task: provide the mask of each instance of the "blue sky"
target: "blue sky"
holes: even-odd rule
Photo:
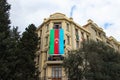
[[[74,21],[79,24],[81,25],[85,25],[86,24],[88,19],[92,19],[98,26],[103,28],[106,33],[107,36],[112,36],[116,38],[116,39],[120,41],[120,8],[120,0],[9,0],[7,1],[11,4],[10,17],[12,24],[12,25],[17,26],[19,27],[19,31],[23,32],[26,27],[30,24],[33,23],[37,26],[39,26],[42,22],[44,18],[48,18],[49,16],[50,15],[56,12],[59,12],[64,14],[68,17],[72,16]]]

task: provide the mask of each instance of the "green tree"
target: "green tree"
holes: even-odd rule
[[[92,80],[119,80],[120,78],[120,69],[119,71],[120,67],[119,68],[120,64],[120,56],[119,52],[118,52],[112,48],[107,45],[107,44],[103,42],[98,42],[92,41],[88,42],[84,42],[83,44],[83,47],[80,49],[83,50],[84,54],[84,59],[89,63],[89,67],[84,67],[87,68],[87,72],[86,70],[84,76],[87,78],[85,79]]]
[[[18,52],[17,58],[18,56],[16,67],[16,75],[15,73],[16,80],[37,80],[38,78],[38,73],[37,73],[38,71],[35,65],[35,58],[36,58],[35,54],[37,50],[38,40],[39,40],[37,35],[35,31],[36,31],[36,27],[32,24],[30,25],[29,25],[25,32],[24,31],[20,40],[19,47],[20,50]]]
[[[84,78],[88,80],[120,80],[120,53],[115,50],[107,45],[105,44],[107,43],[100,42],[90,41],[87,41],[83,42],[80,49],[73,53],[72,51],[72,55],[70,58],[71,53],[68,53],[68,57],[64,59],[63,63],[65,70],[65,71],[68,75],[69,78],[69,76],[74,77],[72,76],[75,75],[73,76],[77,76],[77,74],[74,74],[74,73],[75,70],[80,70],[76,66],[76,68],[74,68],[75,65],[74,64],[83,61],[82,64],[79,64],[81,67],[81,74],[80,72],[79,76],[82,78],[78,80],[80,80]],[[79,57],[74,55],[80,55],[82,59],[80,60],[76,57]],[[66,70],[73,70],[70,73]],[[72,74],[74,75],[71,76],[71,75]],[[70,66],[72,67],[69,67]]]
[[[82,56],[79,54],[78,53],[80,52],[76,51],[71,51],[71,52],[67,54],[69,55],[65,57],[63,61],[63,66],[67,75],[69,80],[79,80],[82,78],[81,74],[82,76],[81,72],[82,74],[82,69],[80,68],[83,62]]]
[[[16,72],[16,66],[18,57],[18,53],[20,50],[19,48],[20,36],[18,31],[18,27],[13,27],[12,31],[11,29],[10,32],[10,40],[9,41],[10,43],[8,51],[9,55],[8,54],[7,58],[9,62],[8,65],[9,72],[8,73],[7,80],[16,80],[15,75],[16,75],[15,70]]]
[[[10,6],[7,2],[7,0],[0,0],[0,80],[37,80],[38,78],[38,71],[36,67],[35,66],[35,61],[34,63],[35,58],[35,54],[37,50],[38,40],[37,34],[35,33],[36,29],[36,28],[33,24],[29,25],[25,32],[23,34],[21,38],[21,39],[18,31],[18,27],[12,27],[14,28],[10,30],[10,25],[9,14]]]
[[[10,25],[9,14],[10,6],[7,2],[6,0],[0,0],[0,79],[3,80],[7,80],[8,75],[9,77],[9,73],[10,71],[8,65],[9,67],[9,60],[8,59],[9,53],[8,48],[9,50],[10,41],[9,43],[10,39],[10,27],[9,23]]]

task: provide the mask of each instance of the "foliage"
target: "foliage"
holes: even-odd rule
[[[9,14],[10,6],[7,2],[7,0],[0,0],[0,80],[38,80],[38,71],[36,67],[35,68],[35,63],[34,61],[36,56],[35,55],[35,54],[37,50],[38,41],[38,37],[36,33],[35,34],[36,28],[33,24],[29,25],[25,32],[23,34],[21,38],[20,37],[18,30],[18,27],[13,27],[13,29],[10,29],[10,25]]]
[[[85,75],[88,80],[119,80],[120,78],[120,73],[119,75],[120,71],[119,70],[120,68],[116,66],[120,66],[120,54],[112,48],[107,45],[106,44],[102,42],[97,42],[91,41],[89,42],[85,42],[83,43],[83,47],[81,49],[85,52],[84,54],[84,58],[87,59],[85,60],[89,62],[89,66],[90,70],[86,72],[86,74]],[[114,74],[114,78],[113,76]]]
[[[7,0],[0,0],[0,79],[5,80],[7,80],[7,78],[9,75],[10,70],[9,67],[9,51],[8,51],[10,47],[10,28],[9,23],[10,25],[9,15],[10,5],[5,1]]]
[[[8,51],[9,55],[7,56],[8,58],[9,64],[8,62],[8,67],[9,71],[6,73],[8,73],[7,80],[16,80],[15,74],[17,61],[18,55],[18,51],[20,51],[18,46],[19,46],[20,39],[19,41],[20,37],[18,30],[18,27],[13,27],[12,31],[11,29],[10,32],[10,40],[9,41],[10,43]]]
[[[68,54],[67,58],[66,56],[63,62],[63,66],[65,69],[65,71],[68,76],[69,80],[75,80],[79,79],[80,80],[81,78],[82,77],[78,75],[81,75],[82,69],[78,69],[82,64],[83,60],[80,54],[79,55],[77,51],[72,51]]]
[[[71,54],[72,53],[68,53],[68,57],[64,59],[63,63],[65,70],[65,71],[68,75],[69,76],[74,77],[70,75],[73,74],[75,70],[80,70],[77,68],[72,67],[73,64],[76,63],[83,61],[82,65],[82,69],[81,74],[77,75],[83,78],[86,78],[88,80],[119,80],[120,78],[120,53],[115,50],[107,45],[105,44],[107,43],[100,42],[90,41],[87,41],[83,42],[80,49],[76,51],[74,55],[72,52],[73,55],[72,56],[74,57],[69,57]],[[82,58],[82,60],[77,59],[75,55],[80,55]],[[70,70],[69,69],[74,71],[70,73],[66,70]],[[76,60],[76,62],[74,62],[72,61]],[[77,76],[75,73],[74,76]],[[69,62],[73,62],[72,64]],[[70,67],[67,66],[72,66]]]
[[[35,65],[35,61],[34,61],[36,56],[35,55],[35,54],[37,50],[38,41],[38,37],[36,33],[35,34],[36,28],[32,23],[31,26],[30,24],[24,33],[23,31],[22,38],[20,40],[19,46],[19,50],[20,50],[17,55],[18,57],[16,67],[16,73],[15,77],[16,75],[16,80],[36,80],[38,79],[38,75],[36,66]]]

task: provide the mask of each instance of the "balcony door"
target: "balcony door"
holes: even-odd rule
[[[60,66],[53,66],[52,69],[52,80],[62,80],[62,67]]]
[[[53,29],[60,29],[61,27],[61,22],[56,22],[55,24],[54,22],[54,26]]]

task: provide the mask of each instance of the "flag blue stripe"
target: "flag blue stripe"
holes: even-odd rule
[[[64,54],[64,33],[63,29],[60,29],[59,32],[59,54],[62,54],[60,55]]]

